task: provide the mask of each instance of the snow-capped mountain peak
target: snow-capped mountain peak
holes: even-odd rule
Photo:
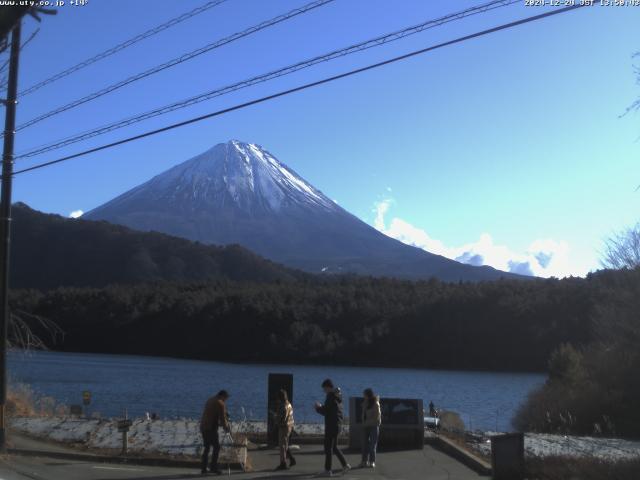
[[[171,201],[181,203],[187,201],[207,205],[218,205],[232,203],[242,210],[253,211],[266,208],[273,210],[278,210],[286,206],[317,207],[330,210],[338,208],[336,204],[292,170],[259,145],[234,140],[219,144],[207,151],[157,176],[137,189],[144,189],[155,192],[166,200],[166,195],[170,193]]]
[[[343,209],[261,146],[236,140],[220,144],[160,174],[84,215],[87,220],[104,220],[144,231],[157,231],[209,244],[240,244],[270,259],[312,272],[337,273],[351,272],[409,278],[438,278],[452,280],[466,280],[498,278],[504,274],[491,269],[467,266],[403,244],[384,235]],[[180,269],[180,263],[176,262],[175,268]]]

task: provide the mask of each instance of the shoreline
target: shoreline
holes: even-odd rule
[[[91,391],[90,412],[99,412],[108,417],[119,416],[126,409],[132,416],[143,416],[146,412],[155,413],[163,419],[198,417],[207,398],[222,388],[230,391],[232,399],[229,405],[229,413],[234,420],[266,418],[268,375],[275,372],[292,374],[294,378],[294,405],[297,420],[303,424],[322,421],[313,408],[314,403],[325,398],[319,384],[326,378],[331,378],[342,390],[348,412],[347,398],[361,396],[364,389],[371,386],[381,397],[419,399],[427,406],[431,400],[440,410],[457,411],[470,431],[476,428],[508,430],[514,413],[530,392],[545,382],[546,376],[533,373],[503,373],[456,371],[309,365],[239,364],[224,362],[176,359],[168,357],[128,356],[105,354],[48,352],[14,350],[10,355],[11,387],[18,391],[25,390],[37,406],[39,397],[50,399],[65,410],[54,412],[59,414],[68,413],[69,406],[82,404],[82,392]],[[48,407],[43,413],[54,413]]]
[[[264,367],[271,366],[275,368],[298,367],[311,367],[318,366],[317,362],[311,359],[306,362],[283,362],[266,361],[262,362],[253,360],[245,362],[208,359],[183,356],[157,355],[127,353],[99,352],[64,350],[32,350],[10,349],[8,353],[12,354],[23,355],[47,353],[77,355],[87,355],[111,357],[130,357],[140,359],[147,358],[157,360],[163,360],[210,363],[239,366],[258,365]],[[420,366],[384,365],[373,363],[360,364],[352,363],[336,363],[324,362],[319,366],[335,368],[356,368],[394,370],[405,370],[450,373],[465,373],[498,375],[502,374],[507,375],[511,374],[524,375],[548,375],[547,370],[498,370],[463,368],[453,368]]]
[[[123,435],[117,431],[117,419],[93,418],[82,418],[66,416],[43,416],[39,417],[17,417],[10,419],[9,424],[14,431],[39,439],[77,446],[89,450],[113,452],[121,448]],[[640,440],[605,437],[574,436],[554,434],[525,433],[525,453],[528,458],[564,457],[581,458],[595,458],[601,460],[615,461],[640,460]],[[194,419],[164,420],[149,420],[138,418],[133,420],[129,436],[129,450],[132,454],[190,458],[199,456],[201,449],[201,441],[198,421]],[[254,444],[265,443],[266,421],[232,422],[232,432],[235,438],[243,437]],[[491,457],[490,436],[497,432],[464,432],[465,444],[469,450],[484,458]],[[293,437],[292,444],[314,443],[321,440],[324,428],[322,424],[306,424],[296,424],[296,433]],[[341,438],[346,440],[348,433],[348,424],[343,424]],[[425,429],[425,440],[439,434]],[[221,434],[221,444],[229,446],[231,442],[227,437]]]

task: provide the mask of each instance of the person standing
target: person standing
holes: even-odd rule
[[[375,468],[377,446],[379,435],[379,430],[381,423],[381,409],[379,397],[375,395],[371,388],[366,388],[363,393],[362,416],[363,433],[362,446],[362,461],[359,467],[364,468],[368,467]]]
[[[284,470],[296,465],[295,459],[291,453],[289,446],[290,439],[293,429],[294,423],[293,408],[290,402],[289,403],[287,392],[283,389],[278,392],[278,411],[277,415],[278,435],[280,454],[280,464],[277,468],[277,470]],[[287,465],[286,460],[288,459],[290,463],[288,467]]]
[[[230,428],[227,415],[226,402],[229,397],[228,391],[220,390],[218,394],[208,399],[205,405],[201,419],[200,426],[204,446],[202,455],[201,466],[201,473],[206,475],[208,458],[210,449],[212,449],[212,454],[210,467],[210,471],[219,475],[223,474],[218,465],[218,461],[220,450],[220,443],[218,433],[219,427],[222,427],[226,432],[230,432]]]
[[[438,416],[437,411],[433,402],[434,401],[430,401],[429,406],[429,416],[435,419]]]
[[[347,462],[344,456],[338,447],[338,437],[343,418],[342,399],[341,393],[339,389],[334,387],[333,383],[329,378],[322,382],[322,387],[326,395],[324,404],[316,403],[315,408],[318,413],[324,416],[324,440],[325,462],[325,473],[328,477],[332,475],[332,456],[335,454],[342,466],[343,472],[350,471],[351,467]]]

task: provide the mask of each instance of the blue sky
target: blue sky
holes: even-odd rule
[[[230,138],[260,144],[349,211],[393,237],[454,258],[543,275],[583,274],[598,267],[598,252],[606,235],[639,221],[640,185],[640,115],[620,115],[640,94],[635,81],[632,54],[640,49],[640,7],[589,7],[446,48],[393,65],[107,151],[16,177],[14,198],[40,210],[67,215],[76,210],[87,211],[172,166]],[[19,132],[17,152],[385,33],[480,3],[467,1],[337,0],[329,4]],[[303,0],[229,0],[222,5],[22,99],[19,105],[19,123],[171,58],[304,4]],[[20,86],[24,88],[204,2],[200,1],[89,1],[85,7],[63,6],[56,17],[44,17],[39,33],[22,55]],[[18,161],[16,169],[228,106],[366,64],[543,11],[519,4],[435,28],[401,41],[334,61],[36,158]],[[25,37],[37,27],[35,21],[26,20]]]

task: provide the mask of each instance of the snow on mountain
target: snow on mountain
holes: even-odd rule
[[[314,272],[336,273],[350,272],[411,278],[435,277],[448,280],[471,280],[492,279],[510,275],[487,267],[471,267],[403,244],[382,234],[346,211],[261,146],[236,140],[217,145],[203,153],[166,171],[84,215],[85,219],[104,220],[142,230],[154,230],[210,244],[240,244],[267,258],[298,268]]]
[[[220,144],[190,160],[176,166],[110,203],[111,207],[132,198],[138,198],[142,192],[156,201],[162,201],[179,206],[189,203],[208,207],[222,207],[232,201],[238,209],[249,212],[264,209],[277,211],[286,206],[319,207],[330,211],[336,208],[336,204],[304,180],[295,172],[280,162],[261,146],[232,140],[224,144]],[[97,215],[101,209],[96,209],[90,214]]]

